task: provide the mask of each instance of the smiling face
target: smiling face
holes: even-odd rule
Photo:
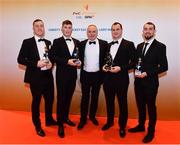
[[[33,22],[33,29],[34,35],[37,35],[39,37],[44,37],[45,31],[44,24],[42,20],[38,20],[38,21]]]
[[[70,36],[71,38],[72,30],[72,25],[70,24],[65,24],[63,25],[61,30],[64,36],[69,38]]]
[[[121,38],[122,34],[122,27],[118,24],[113,24],[111,28],[111,31],[113,40],[117,40]]]
[[[150,24],[146,23],[143,28],[143,36],[145,40],[148,40],[155,36],[155,31],[156,33],[155,26],[154,24]]]
[[[89,25],[87,29],[87,36],[89,40],[93,41],[97,38],[98,32],[97,27],[94,25]]]

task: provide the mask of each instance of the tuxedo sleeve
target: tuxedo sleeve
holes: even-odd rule
[[[164,72],[168,70],[168,65],[166,53],[166,47],[164,44],[159,54],[158,60],[159,64],[158,62],[159,65],[158,66],[158,74]]]
[[[122,70],[129,70],[134,68],[135,62],[135,52],[136,50],[133,42],[129,43],[129,44],[127,48],[128,48],[127,54],[128,53],[127,57],[128,55],[128,60],[127,64],[125,64],[120,66]]]
[[[166,53],[166,46],[163,44],[162,43],[158,49],[159,50],[158,53],[157,57],[158,55],[157,60],[157,69],[152,69],[146,72],[148,76],[153,76],[155,74],[159,74],[168,70],[168,65]]]
[[[37,68],[37,64],[38,60],[34,60],[30,58],[31,53],[30,55],[30,48],[31,50],[30,46],[32,46],[26,41],[28,40],[24,40],[21,47],[17,60],[18,63],[26,66],[32,68]]]

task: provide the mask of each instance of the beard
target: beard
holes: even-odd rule
[[[149,35],[147,34],[143,37],[147,40],[149,40],[155,36],[153,35]]]

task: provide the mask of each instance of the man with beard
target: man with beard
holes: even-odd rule
[[[144,24],[143,31],[144,42],[139,44],[137,47],[136,56],[136,63],[141,62],[141,73],[135,74],[135,83],[134,81],[135,89],[136,101],[138,109],[139,116],[138,120],[139,124],[136,127],[129,129],[129,132],[141,132],[145,131],[146,110],[146,106],[147,104],[148,113],[149,117],[148,132],[146,136],[144,137],[143,142],[146,143],[151,142],[154,137],[155,127],[157,118],[156,105],[156,98],[158,91],[159,84],[158,75],[159,74],[168,70],[168,66],[166,54],[166,46],[162,43],[158,41],[154,38],[156,30],[155,31],[155,26],[152,22],[148,22]]]

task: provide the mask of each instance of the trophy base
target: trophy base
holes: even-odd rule
[[[105,66],[105,70],[110,71],[112,66]]]

